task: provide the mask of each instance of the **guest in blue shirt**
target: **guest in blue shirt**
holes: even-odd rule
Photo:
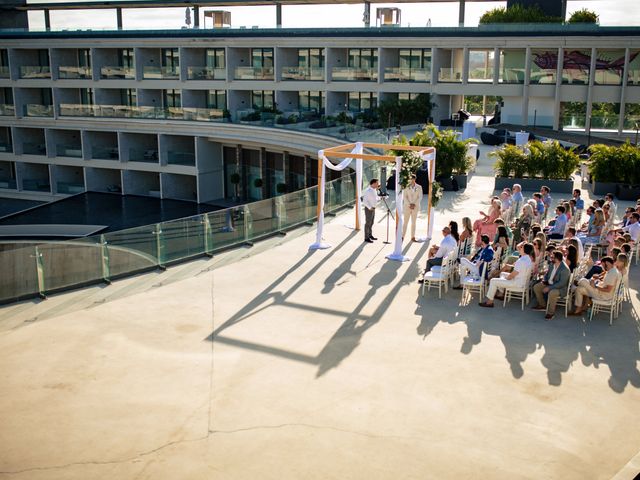
[[[576,209],[581,213],[584,208],[584,201],[581,197],[581,190],[579,189],[574,189],[573,194],[573,199],[575,200],[576,204]]]
[[[518,216],[519,214],[520,207],[523,203],[524,199],[522,192],[521,184],[514,184],[513,187],[512,200],[514,204],[514,216]]]
[[[494,251],[490,243],[490,239],[488,235],[481,235],[481,246],[471,258],[470,260],[464,257],[460,259],[459,274],[460,279],[462,279],[469,275],[475,276],[477,277],[480,273],[482,265],[490,263],[493,259],[494,255]],[[454,289],[463,289],[459,285],[458,287],[454,287]],[[488,273],[485,269],[485,276]]]
[[[568,220],[565,211],[565,206],[559,205],[556,209],[556,216],[553,225],[548,232],[548,239],[563,239]]]

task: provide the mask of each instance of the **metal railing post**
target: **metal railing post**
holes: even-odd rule
[[[39,250],[38,246],[35,246],[35,254],[37,274],[38,286],[38,294],[42,299],[46,299],[46,291],[44,269],[44,264],[42,258],[42,254]]]
[[[103,281],[108,284],[112,283],[111,282],[110,275],[110,262],[108,249],[107,242],[103,233],[100,237],[101,252],[102,272]]]
[[[162,225],[163,224],[159,223],[155,225],[155,229],[154,233],[156,237],[156,244],[157,258],[158,268],[165,270],[164,261],[164,246],[162,240]]]
[[[212,244],[212,232],[209,217],[207,214],[203,214],[203,219],[204,239],[205,255],[212,256],[213,245]]]

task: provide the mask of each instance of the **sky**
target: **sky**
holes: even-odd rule
[[[283,6],[283,28],[339,27],[362,27],[363,4],[355,5],[317,5]],[[397,7],[402,10],[402,26],[423,27],[431,20],[431,27],[449,27],[458,25],[458,2],[449,3],[381,4],[373,4],[371,8],[372,24],[375,24],[375,9],[379,7]],[[639,0],[568,0],[568,14],[582,8],[587,8],[599,14],[601,26],[640,26],[640,15]],[[185,26],[185,8],[175,9],[132,9],[123,11],[123,23],[125,29],[143,29],[180,28]],[[116,29],[115,10],[94,10],[89,13],[85,11],[51,11],[52,29]],[[221,8],[231,12],[232,26],[236,28],[243,26],[248,27],[275,28],[275,6],[259,6],[257,7],[235,7]],[[465,26],[477,26],[479,17],[486,11],[499,6],[505,6],[506,2],[474,2],[466,3]],[[44,17],[42,12],[29,12],[29,22],[32,29],[44,29]],[[52,3],[71,0],[28,0],[28,3]],[[200,22],[201,28],[204,24],[202,17]]]

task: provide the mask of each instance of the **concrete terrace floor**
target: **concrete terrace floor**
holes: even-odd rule
[[[420,296],[416,278],[425,261],[428,244],[409,244],[405,251],[413,260],[402,264],[384,260],[391,247],[383,245],[384,219],[375,227],[379,242],[368,246],[352,228],[353,212],[348,210],[326,224],[325,239],[334,245],[331,250],[308,252],[314,228],[301,228],[284,238],[276,238],[214,257],[119,281],[110,286],[90,288],[0,308],[0,479],[299,479],[551,478],[568,479],[634,477],[640,448],[640,363],[638,322],[640,267],[631,267],[632,301],[612,328],[603,314],[590,323],[559,315],[552,323],[516,302],[489,311],[476,307],[477,297],[461,307],[459,292],[450,292],[438,300],[436,291]],[[491,192],[490,167],[484,156],[466,191],[447,194],[439,206],[436,231],[451,219],[475,215]]]

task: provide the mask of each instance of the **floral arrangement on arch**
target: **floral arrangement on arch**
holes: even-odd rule
[[[423,165],[424,161],[419,153],[415,151],[403,151],[401,156],[402,160],[400,173],[398,181],[402,189],[408,188],[411,176],[415,174]]]

